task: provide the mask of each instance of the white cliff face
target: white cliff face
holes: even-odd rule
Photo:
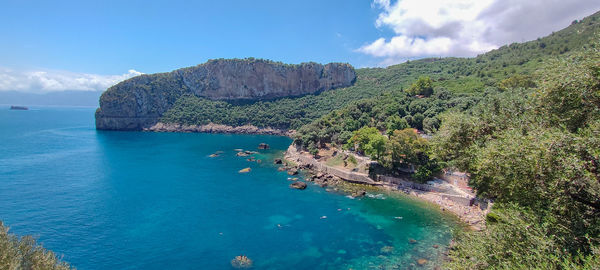
[[[177,70],[183,79],[184,83],[192,92],[198,96],[221,100],[240,99],[264,99],[293,96],[298,96],[328,90],[334,88],[350,86],[356,77],[354,70],[350,65],[333,63],[324,66],[316,63],[306,63],[298,65],[286,65],[263,61],[214,60],[198,66]]]
[[[314,63],[305,63],[297,65],[291,65],[262,60],[248,59],[236,60],[212,60],[198,66],[180,69],[172,72],[138,76],[122,82],[108,89],[100,98],[100,107],[96,113],[96,129],[133,130],[139,130],[152,126],[175,102],[178,98],[185,94],[190,94],[215,100],[260,100],[307,95],[336,88],[351,86],[357,78],[354,69],[350,64],[332,63],[325,65]]]

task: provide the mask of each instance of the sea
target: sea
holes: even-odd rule
[[[38,242],[78,269],[233,269],[232,260],[243,255],[252,260],[252,269],[432,269],[439,265],[453,235],[458,228],[456,219],[428,204],[400,194],[370,189],[366,197],[354,198],[331,187],[325,188],[309,183],[305,190],[292,189],[290,176],[277,170],[274,159],[281,156],[293,140],[279,136],[184,133],[97,131],[94,126],[94,107],[31,107],[26,111],[9,110],[9,106],[0,106],[0,219],[13,235],[33,235]],[[256,151],[255,158],[261,163],[236,156],[236,149]],[[259,143],[269,143],[269,150],[258,150]],[[252,168],[249,173],[239,173],[243,168]]]

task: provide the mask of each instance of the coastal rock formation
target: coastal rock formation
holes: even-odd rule
[[[204,125],[185,125],[173,123],[166,123],[158,122],[150,127],[142,129],[146,131],[161,132],[193,132],[210,133],[253,134],[276,135],[292,137],[296,132],[293,130],[281,130],[270,128],[261,128],[251,125],[235,126],[237,127],[212,123]]]
[[[306,189],[307,185],[306,183],[299,181],[297,181],[291,184],[290,185],[291,189],[292,188],[303,190]]]
[[[96,112],[96,128],[112,130],[139,130],[150,127],[158,122],[159,118],[183,95],[193,95],[215,100],[260,100],[307,95],[336,88],[351,86],[357,77],[352,66],[348,64],[334,63],[323,65],[315,63],[304,63],[297,65],[292,65],[263,60],[249,59],[211,60],[198,66],[179,69],[172,72],[146,75],[142,75],[129,79],[109,88],[100,98],[100,107]]]

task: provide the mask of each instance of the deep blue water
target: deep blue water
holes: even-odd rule
[[[435,260],[443,248],[434,249],[433,244],[448,245],[454,221],[428,205],[398,195],[373,193],[369,197],[354,199],[311,185],[304,191],[290,189],[286,172],[278,172],[272,162],[291,142],[290,138],[270,136],[95,131],[92,108],[35,107],[28,111],[11,111],[4,105],[0,110],[0,219],[18,235],[30,234],[79,269],[231,269],[230,260],[243,253],[253,260],[255,269],[366,269],[377,266],[382,269],[411,268],[419,258]],[[235,148],[255,150],[260,142],[268,143],[272,148],[256,155],[263,163],[249,162],[244,158],[235,156]],[[245,175],[237,172],[247,166],[253,170]],[[223,151],[222,155],[214,159],[208,156],[217,151]],[[393,252],[381,251],[383,246],[394,246]],[[417,239],[417,244],[409,244],[409,239]],[[432,268],[435,263],[429,262],[425,268]]]

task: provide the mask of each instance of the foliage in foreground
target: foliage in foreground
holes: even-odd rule
[[[21,269],[59,270],[64,270],[71,269],[68,263],[62,261],[51,251],[45,249],[35,241],[35,239],[30,236],[25,236],[20,238],[14,235],[7,233],[9,229],[0,222],[0,269],[14,270]]]
[[[479,195],[496,201],[495,211],[487,217],[491,224],[486,231],[479,233],[470,232],[460,237],[456,248],[449,253],[453,261],[451,266],[460,269],[572,269],[591,269],[598,266],[600,239],[600,52],[595,48],[550,62],[540,73],[539,87],[533,90],[520,88],[507,90],[487,97],[470,111],[446,113],[443,123],[433,140],[433,153],[440,159],[471,173],[471,185],[476,189]]]
[[[456,238],[456,245],[450,249],[451,259],[446,266],[452,269],[556,269],[596,269],[600,264],[600,249],[593,247],[586,255],[576,251],[574,255],[562,249],[560,243],[545,224],[540,224],[535,214],[524,208],[509,204],[498,207],[487,216],[487,229],[479,232],[460,232]]]

